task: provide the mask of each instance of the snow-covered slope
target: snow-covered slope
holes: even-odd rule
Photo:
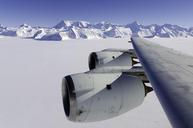
[[[18,29],[16,31],[16,35],[20,37],[26,38],[30,38],[34,37],[34,36],[38,31],[38,29],[32,27],[26,24],[21,24],[23,25],[20,25]]]
[[[92,24],[86,21],[62,21],[50,28],[40,27],[33,27],[26,24],[20,25],[19,27],[15,28],[8,27],[4,27],[0,24],[0,35],[9,36],[16,36],[24,38],[32,38],[38,40],[58,40],[79,39],[92,39],[113,38],[128,38],[134,35],[142,37],[146,37],[150,38],[157,37],[165,38],[186,37],[193,37],[193,27],[189,28],[185,28],[175,25],[168,24],[160,25],[155,24],[149,25],[142,25],[137,23],[136,21],[132,23],[125,25],[120,25],[114,24],[107,22],[103,22]]]

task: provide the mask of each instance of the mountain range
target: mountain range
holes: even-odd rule
[[[23,24],[17,27],[5,27],[0,24],[0,35],[7,36],[15,36],[23,38],[30,38],[38,40],[54,40],[61,41],[59,40],[78,39],[93,39],[114,38],[128,38],[132,36],[133,35],[141,37],[152,38],[156,37],[163,38],[187,37],[193,37],[193,27],[187,28],[182,27],[177,25],[168,24],[158,25],[157,24],[145,25],[138,24],[136,21],[128,24],[124,25],[113,24],[108,22],[102,22],[93,24],[86,21],[67,21],[63,20],[59,22],[59,23],[52,27],[33,27],[29,25],[25,24]]]

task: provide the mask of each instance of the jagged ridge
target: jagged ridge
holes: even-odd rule
[[[78,39],[92,39],[113,38],[125,38],[130,37],[134,35],[142,37],[149,37],[147,38],[158,37],[170,38],[179,37],[193,37],[193,27],[189,28],[179,27],[181,26],[168,24],[160,25],[155,24],[149,25],[142,25],[137,23],[136,21],[132,23],[124,25],[118,25],[107,22],[102,22],[94,24],[92,24],[86,21],[62,21],[50,28],[40,27],[33,27],[26,24],[23,24],[18,27],[14,28],[1,26],[0,24],[0,35],[9,36],[16,36],[24,38],[32,38],[38,40],[57,40]]]

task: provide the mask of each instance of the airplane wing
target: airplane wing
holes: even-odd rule
[[[133,45],[134,49],[128,49],[124,50],[120,49],[107,49],[91,53],[88,61],[90,70],[82,73],[68,75],[63,78],[62,85],[62,94],[64,110],[66,116],[70,121],[79,122],[91,122],[109,119],[117,116],[137,107],[142,104],[147,94],[152,91],[152,87],[148,87],[146,83],[150,82],[152,85],[173,127],[182,128],[186,128],[193,127],[193,57],[183,54],[172,49],[167,48],[141,38],[132,38],[131,41]]]
[[[144,39],[138,38],[132,38],[132,43],[135,51],[141,63],[150,82],[151,83],[156,94],[173,127],[178,128],[188,128],[193,127],[193,57],[189,56],[165,47],[159,45],[155,42],[151,42]]]

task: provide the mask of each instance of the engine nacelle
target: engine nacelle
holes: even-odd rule
[[[130,110],[138,106],[143,102],[145,95],[145,87],[142,81],[137,77],[125,74],[119,73],[83,73],[77,74],[67,76],[63,79],[62,90],[64,110],[66,115],[69,120],[77,122],[90,122],[103,120],[111,118],[117,116]]]
[[[131,66],[137,63],[137,62],[132,59],[137,57],[136,56],[133,50],[131,49],[127,50],[113,49],[106,49],[98,52],[92,52],[89,56],[88,63],[89,61],[89,69],[91,70],[101,66]],[[123,60],[125,61],[122,61]]]

